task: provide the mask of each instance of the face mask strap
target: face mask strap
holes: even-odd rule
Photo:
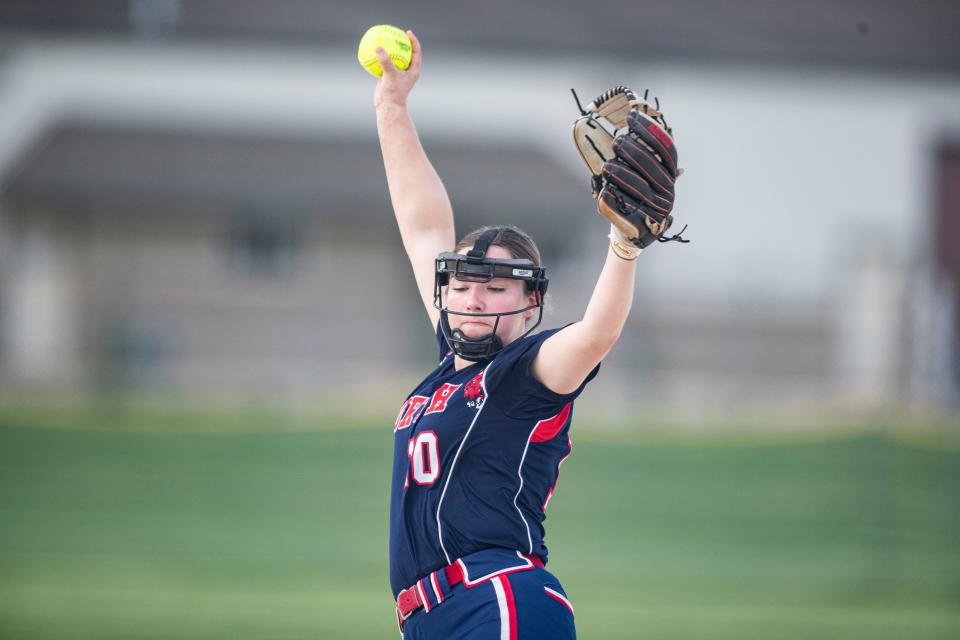
[[[493,228],[487,230],[480,235],[475,242],[472,249],[468,251],[466,255],[470,262],[478,262],[484,258],[492,242],[500,232],[500,228]]]

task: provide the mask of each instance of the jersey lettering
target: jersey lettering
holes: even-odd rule
[[[429,485],[434,483],[440,475],[440,466],[437,436],[433,431],[424,431],[417,435],[413,442],[411,457],[411,465],[414,482],[419,485]]]
[[[430,399],[426,396],[415,395],[410,397],[404,404],[401,410],[395,425],[394,431],[400,430],[409,427],[419,416],[420,411],[425,407],[426,402]]]
[[[410,403],[409,397],[402,405],[400,410],[395,421],[393,431],[397,431],[400,423],[405,414],[408,407]]]
[[[454,392],[462,386],[459,384],[455,385],[446,383],[439,387],[433,395],[430,405],[425,412],[425,415],[428,414],[443,412],[446,408],[447,402]]]

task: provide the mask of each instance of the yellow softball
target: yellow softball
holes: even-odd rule
[[[404,70],[408,68],[412,59],[413,50],[411,41],[404,31],[391,25],[376,25],[367,30],[361,39],[358,50],[358,61],[371,74],[376,77],[382,76],[383,70],[376,56],[376,49],[381,46],[390,57],[395,67]]]

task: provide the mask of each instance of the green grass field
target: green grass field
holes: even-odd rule
[[[397,638],[387,580],[387,521],[391,435],[388,429],[365,428],[283,433],[172,433],[23,427],[11,423],[0,425],[0,638]],[[599,436],[577,435],[547,521],[552,570],[560,577],[575,606],[581,638],[960,638],[960,453],[905,444],[877,434],[807,442],[755,443],[711,441],[605,442]]]

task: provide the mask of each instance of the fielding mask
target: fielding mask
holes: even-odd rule
[[[444,251],[436,258],[434,300],[434,305],[440,312],[440,326],[447,343],[455,354],[466,360],[477,362],[491,358],[505,346],[496,332],[501,317],[525,312],[531,309],[539,309],[537,320],[521,337],[528,335],[541,323],[543,312],[543,302],[548,283],[544,268],[526,259],[497,259],[484,257],[488,248],[501,229],[493,228],[484,232],[476,241],[472,249],[465,254]],[[508,278],[525,282],[525,292],[533,292],[536,296],[536,304],[505,313],[474,313],[450,311],[447,307],[447,300],[444,294],[452,278],[464,282],[488,282],[494,278]],[[452,330],[449,321],[449,314],[470,317],[496,317],[491,334],[475,338],[467,337],[460,329]]]

